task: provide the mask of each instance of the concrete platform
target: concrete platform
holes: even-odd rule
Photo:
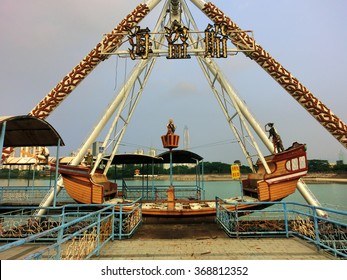
[[[150,220],[145,219],[143,223],[135,234],[131,239],[110,241],[105,246],[98,257],[93,257],[94,260],[331,260],[338,259],[322,251],[318,251],[316,247],[298,238],[284,238],[280,237],[274,238],[267,237],[255,238],[231,238],[211,220],[188,222],[162,219]],[[44,248],[48,244],[28,244],[0,253],[0,260],[19,260]]]
[[[268,237],[254,238],[244,238],[240,239],[228,237],[222,229],[218,228],[216,224],[212,222],[200,223],[168,223],[157,221],[154,223],[144,223],[131,239],[125,240],[108,242],[103,249],[98,257],[92,259],[107,260],[332,260],[336,258],[322,251],[318,251],[316,247],[298,238],[272,238]]]
[[[0,252],[0,260],[20,260],[43,249],[50,245],[44,244],[37,244],[33,243],[35,244],[28,244],[13,248],[4,252]],[[0,246],[7,244],[5,243],[1,243]]]

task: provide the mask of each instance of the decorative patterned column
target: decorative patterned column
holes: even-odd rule
[[[43,119],[47,118],[53,110],[55,110],[63,101],[86,77],[101,62],[109,57],[111,52],[113,52],[120,46],[122,39],[126,36],[128,31],[136,26],[161,0],[149,0],[145,3],[141,3],[134,9],[132,13],[128,15],[122,20],[120,24],[109,33],[105,37],[101,42],[97,44],[95,48],[77,65],[62,80],[30,111],[28,115]],[[2,148],[2,160],[5,160],[14,150],[12,147]]]
[[[68,74],[49,92],[45,98],[41,100],[29,114],[30,115],[43,119],[49,116],[52,111],[59,106],[62,101],[75,89],[98,64],[109,57],[111,52],[115,51],[120,46],[122,39],[126,36],[128,31],[136,26],[150,11],[149,7],[145,4],[141,4],[136,7],[132,13],[127,16],[123,20],[118,26],[105,36],[102,42],[98,43],[94,49],[76,66],[72,70],[69,74]]]
[[[301,105],[324,127],[347,149],[347,125],[340,119],[303,85],[287,70],[267,52],[250,37],[247,33],[242,31],[235,23],[213,4],[210,2],[206,3],[201,0],[192,0],[214,23],[225,24],[228,28],[229,36],[234,45],[243,50],[253,49],[253,51],[244,51],[245,55],[255,61],[272,77]]]

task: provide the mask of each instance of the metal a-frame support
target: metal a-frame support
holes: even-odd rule
[[[72,164],[76,164],[82,160],[85,153],[90,146],[96,139],[101,130],[109,119],[109,117],[117,111],[110,129],[102,145],[102,151],[98,154],[96,162],[92,171],[92,175],[100,163],[103,159],[107,161],[106,167],[103,174],[106,174],[114,157],[137,104],[142,93],[146,82],[156,59],[162,52],[161,50],[165,32],[165,28],[170,28],[174,21],[180,20],[179,24],[190,26],[194,28],[189,34],[190,45],[193,46],[189,51],[195,55],[210,86],[226,118],[228,123],[238,142],[251,168],[255,172],[253,164],[252,157],[255,156],[261,160],[265,167],[267,172],[271,173],[263,156],[247,123],[249,122],[255,131],[265,139],[265,143],[269,145],[269,150],[272,145],[258,123],[250,113],[246,106],[238,96],[231,86],[224,77],[221,70],[214,61],[201,55],[204,49],[199,42],[203,41],[196,24],[186,4],[182,1],[177,1],[175,8],[180,10],[179,17],[176,10],[169,9],[173,2],[167,1],[163,8],[153,34],[155,35],[152,41],[154,55],[147,59],[141,61],[135,66],[134,71],[129,78],[127,82],[117,95],[114,102],[110,105],[101,120],[80,150]],[[150,65],[144,73],[144,77],[140,83],[140,89],[134,94],[135,83],[140,80],[140,76],[146,65]],[[107,149],[111,144],[113,145],[111,156],[105,158]],[[256,150],[253,155],[248,152],[247,143]],[[241,126],[238,128],[234,120],[238,115]],[[117,51],[112,54],[123,55],[127,55],[124,51]],[[170,18],[166,18],[167,11],[171,11]],[[127,109],[126,117],[121,115]],[[117,136],[111,139],[112,134]],[[183,22],[184,17],[188,22]],[[117,126],[118,130],[114,131]]]
[[[249,154],[246,141],[255,149],[255,154],[262,162],[267,173],[271,173],[271,172],[257,143],[247,123],[248,122],[271,152],[272,145],[258,123],[249,111],[247,107],[229,83],[225,78],[220,68],[215,61],[208,57],[200,56],[196,56],[200,66],[223,112],[230,127],[236,138],[247,161],[253,172],[255,171],[252,159],[252,155]],[[186,4],[182,1],[182,7],[189,21],[189,26],[193,26],[196,32],[190,34],[195,34],[197,38],[190,38],[192,46],[194,42],[202,42],[203,39],[198,31],[197,25]],[[242,126],[238,128],[234,120],[237,115]],[[234,110],[233,114],[230,116],[230,110]],[[219,90],[217,87],[219,84]]]
[[[102,160],[107,162],[104,171],[105,176],[110,167],[128,125],[145,87],[149,76],[153,68],[157,58],[156,56],[152,56],[151,58],[140,61],[134,68],[134,70],[129,78],[116,97],[116,100],[120,99],[121,101],[114,106],[110,106],[104,115],[111,115],[116,112],[113,122],[102,145],[102,151],[97,155],[97,159],[91,172],[91,175],[95,173],[96,169]],[[82,147],[81,151],[78,155],[78,160],[81,160],[85,152],[96,139],[98,133],[94,134],[95,130]],[[161,26],[166,16],[166,11],[168,8],[169,2],[167,2],[160,15],[156,26],[153,32],[157,32]],[[164,41],[164,35],[160,34],[153,42],[154,49],[159,49]],[[111,154],[106,154],[107,148],[111,145],[113,145]],[[105,122],[99,122],[98,127],[104,127]],[[138,83],[138,88],[136,91],[136,83]],[[112,133],[115,137],[111,138]]]
[[[170,24],[174,22],[183,23],[182,16],[186,16],[188,27],[194,26],[194,30],[199,34],[198,30],[194,21],[184,0],[167,0],[161,13],[156,27],[154,31],[155,36],[151,39],[153,47],[153,54],[146,59],[139,62],[130,76],[127,82],[122,88],[112,103],[106,111],[104,115],[84,144],[71,164],[78,165],[82,160],[88,149],[98,136],[109,120],[115,115],[113,122],[105,140],[103,146],[105,152],[109,146],[113,145],[111,156],[107,158],[107,164],[104,172],[106,173],[118,148],[127,127],[142,93],[145,85],[154,65],[156,58],[166,52],[162,48],[162,43],[164,39],[165,27],[170,28]],[[192,48],[190,51],[195,55],[212,90],[226,118],[229,125],[241,147],[244,154],[251,167],[253,168],[252,157],[257,156],[264,164],[266,171],[270,173],[269,169],[249,127],[250,125],[271,153],[273,151],[273,147],[264,132],[249,111],[246,106],[223,76],[218,66],[211,58],[202,56],[203,49],[200,45],[201,37],[194,38],[193,33],[189,33],[189,38]],[[128,52],[124,51],[114,52],[121,44],[118,38],[125,38],[124,30],[123,33],[118,35],[116,31],[111,35],[117,37],[117,45],[109,45],[109,40],[103,40],[102,44],[98,45],[98,52],[101,52],[101,56],[106,58],[113,54],[124,55],[128,55]],[[248,35],[246,40],[241,39],[235,44],[236,48],[235,52],[246,52],[247,55],[254,53],[255,44]],[[146,10],[146,15],[161,1],[157,0],[151,0],[142,5],[140,8]],[[210,16],[206,11],[206,6],[213,4],[200,0],[191,0],[200,10]],[[232,33],[233,32],[242,34],[246,33],[238,29],[234,31],[230,30],[228,35],[233,39],[240,37]],[[105,153],[100,153],[92,173],[104,157]],[[254,155],[249,154],[247,146],[248,144],[256,150]],[[239,117],[240,123],[240,127],[238,128],[235,121],[235,117]],[[316,205],[315,200],[307,199],[310,204]],[[167,12],[168,10],[171,18],[167,21]],[[111,135],[114,130],[116,136],[111,139]],[[304,198],[312,196],[304,194]],[[137,84],[139,87],[138,91],[135,89]]]
[[[189,38],[191,45],[197,47],[191,50],[196,56],[200,66],[225,116],[227,121],[239,144],[253,172],[255,172],[253,164],[252,157],[255,156],[261,160],[267,173],[271,172],[256,142],[248,125],[250,125],[270,152],[273,152],[273,146],[267,136],[258,123],[249,111],[247,107],[224,77],[218,65],[210,58],[197,55],[201,53],[202,45],[199,50],[199,44],[202,40],[199,34],[197,26],[189,10],[184,1],[175,1],[175,13],[179,9],[183,12],[186,17],[188,26],[194,26],[195,32],[190,33]],[[143,90],[142,85],[135,98],[134,106],[130,106],[126,120],[118,113],[115,118],[112,127],[113,130],[118,124],[120,120],[123,120],[123,125],[117,134],[117,138],[111,155],[108,159],[106,167],[104,171],[106,174],[113,158],[116,153],[127,126],[138,102],[139,98]],[[305,183],[301,179],[298,183],[298,188],[300,192],[309,204],[319,206],[319,202],[309,190]],[[166,11],[168,10],[170,4],[168,0],[161,13],[160,19],[154,32],[163,32],[163,30],[158,31],[159,26],[167,26],[160,20],[164,21]],[[128,82],[132,82],[132,89],[135,83],[139,78],[140,71],[138,71],[129,78]],[[159,55],[161,52],[161,44],[155,44],[155,40],[153,40],[153,53]],[[248,153],[247,142],[255,149],[255,154],[251,155]],[[154,61],[146,72],[144,81],[146,81],[154,65]],[[179,18],[182,24],[182,15],[178,17],[176,13],[173,17],[171,12],[171,23]],[[103,154],[100,153],[92,173],[103,158]],[[111,134],[111,129],[102,146],[106,149],[108,140]],[[234,120],[237,115],[240,121],[241,127],[238,128]],[[122,112],[126,103],[125,98],[120,107],[118,112]],[[80,158],[84,154],[88,146],[87,144],[81,153]],[[193,38],[192,34],[198,34],[197,38]],[[121,91],[117,97],[121,96],[125,97]],[[149,59],[149,61],[155,60],[155,56]],[[119,55],[126,54],[118,51]],[[92,142],[97,138],[91,137]],[[233,114],[230,113],[232,107]],[[145,62],[141,61],[140,65]],[[219,84],[219,89],[216,88]],[[142,67],[137,68],[142,69]]]

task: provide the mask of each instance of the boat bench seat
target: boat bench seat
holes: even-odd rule
[[[249,180],[249,187],[256,189],[258,185],[258,181],[260,180],[257,179],[253,179]]]
[[[257,193],[257,188],[255,187],[256,188],[252,187],[243,187],[243,190],[248,192]]]
[[[264,175],[260,173],[261,174],[257,173],[253,173],[249,174],[247,182],[248,182],[248,188],[250,188],[250,190],[254,188],[255,190],[254,190],[256,193],[256,188],[258,187],[258,181],[260,181],[264,179]]]
[[[252,173],[248,175],[248,179],[251,180],[257,180],[257,181],[265,179],[264,178],[264,174],[262,173]]]
[[[104,193],[105,195],[109,195],[117,192],[117,184],[109,181],[106,175],[102,174],[93,174],[91,178],[93,183],[100,185],[102,185],[104,188]]]
[[[243,181],[243,190],[247,192],[253,193],[257,193],[258,191],[258,182],[263,180],[264,178],[264,174],[260,173],[253,173],[249,174],[247,179]]]
[[[118,190],[117,189],[116,187],[115,189],[107,191],[104,191],[104,195],[106,196],[114,194],[116,194]]]

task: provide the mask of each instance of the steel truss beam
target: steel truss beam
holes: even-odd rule
[[[249,124],[271,153],[274,148],[263,130],[234,90],[224,77],[216,63],[212,59],[201,56],[201,37],[194,35],[199,33],[193,18],[184,0],[167,0],[161,13],[154,31],[157,35],[152,38],[151,37],[154,53],[159,55],[163,46],[164,34],[164,27],[168,26],[172,23],[173,19],[183,21],[182,16],[185,16],[187,26],[194,26],[195,32],[189,33],[189,39],[193,48],[192,52],[195,53],[200,66],[222,110],[231,129],[240,145],[243,152],[248,162],[253,166],[252,160],[247,147],[248,142],[255,150],[256,156],[267,166],[263,156],[249,128]],[[113,122],[104,142],[103,146],[105,149],[113,144],[111,156],[108,160],[105,170],[106,174],[113,157],[116,153],[120,143],[138,102],[158,55],[155,55],[149,59],[140,61],[130,76],[127,82],[122,88],[92,133],[82,147],[73,161],[71,165],[76,165],[81,162],[87,150],[96,139],[109,120],[115,115]],[[239,35],[230,33],[233,42],[236,47],[241,49],[251,56],[255,45],[254,41],[247,37],[245,41],[244,31],[236,30]],[[98,51],[100,55],[108,57],[112,53],[122,44],[121,41],[124,37],[115,34],[111,34],[117,37],[117,44],[110,47],[104,44],[98,47]],[[220,22],[208,12],[212,2],[207,4],[201,0],[191,0],[199,9],[205,13],[216,22]],[[146,14],[160,2],[159,0],[152,0],[140,7],[146,11]],[[306,194],[305,198],[311,204],[316,205],[315,201],[310,194]],[[97,158],[97,165],[104,158],[104,154],[100,153]],[[240,122],[240,126],[238,128],[234,119],[238,115]],[[166,20],[167,10],[171,11],[169,21]],[[34,108],[31,114],[35,115],[39,108]],[[116,137],[111,139],[111,133],[115,130]],[[46,101],[42,101],[39,105],[43,108]],[[303,182],[297,185],[302,187]],[[135,90],[137,84],[139,89]],[[266,171],[270,172],[268,166]],[[235,38],[240,38],[236,42]],[[46,116],[45,112],[42,117]],[[132,28],[136,27],[132,24]],[[120,32],[124,33],[124,29]]]
[[[271,173],[269,169],[262,153],[258,146],[252,133],[247,123],[247,120],[261,137],[264,143],[271,149],[272,145],[254,117],[250,113],[246,106],[238,96],[231,86],[224,77],[221,70],[213,60],[202,55],[197,55],[196,57],[207,80],[225,116],[227,121],[239,144],[251,168],[255,172],[253,164],[252,157],[257,157],[262,161],[268,173]],[[136,100],[129,109],[126,117],[121,117],[121,114],[127,106],[126,100],[129,96],[130,88],[135,88],[135,82],[139,80],[145,64],[157,57],[153,56],[149,59],[145,60],[141,60],[126,84],[121,90],[115,99],[116,106],[111,105],[104,115],[109,116],[118,110],[113,123],[102,145],[103,151],[98,155],[97,160],[92,171],[94,173],[98,165],[104,157],[109,146],[114,143],[111,155],[107,160],[107,164],[104,172],[106,174],[113,158],[116,153],[127,126],[145,86],[141,86],[139,91],[131,97],[129,102]],[[197,26],[187,6],[183,1],[179,1],[182,14],[180,17],[181,21],[180,24],[193,27],[193,31],[188,33],[193,52],[202,48],[203,39],[198,31]],[[153,46],[153,52],[160,52],[164,45],[163,44],[165,32],[164,27],[171,27],[171,22],[165,22],[165,15],[168,10],[170,1],[167,1],[162,11],[156,27],[153,33],[161,37],[159,40],[155,37],[151,39]],[[75,165],[80,162],[90,146],[95,140],[106,123],[103,117],[80,150],[72,164]],[[155,59],[149,68],[145,73],[144,81],[146,81],[154,65]],[[250,155],[247,143],[256,150]],[[240,122],[240,128],[233,119],[238,115]],[[113,133],[117,136],[112,139],[110,137]],[[113,131],[117,126],[120,131]],[[232,118],[230,112],[234,115]],[[219,90],[216,86],[219,85]]]

